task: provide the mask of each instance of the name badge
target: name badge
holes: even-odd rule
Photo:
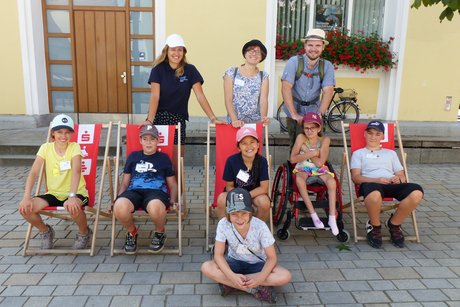
[[[249,250],[243,245],[242,244],[238,244],[238,246],[236,252],[236,253],[241,255],[250,254]]]
[[[366,158],[371,159],[375,159],[379,156],[376,154],[372,153],[368,153],[367,155],[366,153]]]
[[[236,79],[236,77],[234,83],[239,86],[244,86],[244,81],[240,79]]]
[[[67,160],[68,161],[64,161],[60,162],[60,171],[63,171],[71,169],[71,162]]]
[[[247,182],[250,176],[248,173],[240,169],[237,175],[237,179],[238,179],[244,182],[244,183],[248,183]]]

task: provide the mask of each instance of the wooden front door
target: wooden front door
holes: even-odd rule
[[[79,11],[74,11],[76,86],[76,108],[78,113],[128,113],[128,83],[127,40],[125,12],[119,11]]]

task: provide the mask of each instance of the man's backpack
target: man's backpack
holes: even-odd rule
[[[297,70],[295,76],[295,81],[296,81],[300,78],[303,73],[304,67],[304,62],[303,55],[299,54],[297,57],[298,61]],[[324,76],[324,61],[321,57],[319,60],[319,71],[320,83],[322,83]]]

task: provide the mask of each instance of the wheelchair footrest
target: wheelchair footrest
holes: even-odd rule
[[[329,208],[329,202],[327,199],[325,200],[312,201],[313,207],[316,208],[320,208],[325,209]],[[301,201],[297,201],[296,204],[296,208],[300,210],[307,210],[306,206],[303,200]]]
[[[325,228],[316,228],[311,218],[309,217],[303,217],[299,219],[298,224],[298,228],[302,230],[329,230],[330,228],[328,225],[328,218],[322,217],[320,217],[320,219],[323,223],[325,227]]]

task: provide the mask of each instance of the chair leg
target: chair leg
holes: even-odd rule
[[[412,211],[411,215],[414,229],[415,236],[416,238],[416,242],[418,243],[422,242],[420,240],[419,234],[418,227],[416,219],[415,211],[416,210]]]
[[[116,221],[114,213],[112,211],[112,221],[111,238],[111,246],[110,255],[113,256],[114,254],[114,249],[115,237],[115,233]]]
[[[32,230],[33,227],[32,224],[28,223],[28,228],[27,230],[25,239],[23,249],[23,256],[26,256],[27,254],[28,249],[30,241]]]

